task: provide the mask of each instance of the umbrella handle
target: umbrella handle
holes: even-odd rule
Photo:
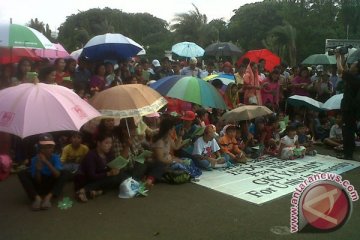
[[[128,133],[128,136],[131,137],[130,134],[128,123],[126,118],[125,121]]]

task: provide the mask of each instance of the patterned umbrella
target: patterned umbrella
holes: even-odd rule
[[[149,86],[159,92],[161,95],[178,99],[189,102],[195,103],[202,106],[215,108],[222,109],[226,109],[227,107],[223,99],[217,90],[210,84],[203,80],[196,77],[176,75],[163,78],[152,84]]]
[[[165,105],[167,104],[167,100],[157,92],[147,86],[140,84],[129,84],[127,85],[121,85],[114,87],[108,89],[96,94],[90,101],[91,104],[102,113],[103,116],[111,116],[123,118],[133,117],[138,116],[142,116],[156,112]]]

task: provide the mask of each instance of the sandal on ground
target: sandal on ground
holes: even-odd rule
[[[98,191],[94,190],[92,191],[90,191],[90,196],[92,199],[102,195],[103,193],[103,191],[101,190],[96,190]]]
[[[41,208],[41,199],[35,199],[31,206],[31,209],[34,211],[39,211]]]
[[[84,203],[88,201],[86,194],[86,192],[83,188],[82,190],[79,190],[76,194],[76,196],[79,201]]]
[[[52,207],[52,205],[50,201],[48,200],[44,200],[41,204],[41,209],[43,210],[47,210]]]

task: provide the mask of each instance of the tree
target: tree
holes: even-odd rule
[[[41,21],[38,20],[38,18],[34,18],[36,19],[31,19],[29,23],[28,22],[27,26],[37,30],[38,31],[42,33],[45,33],[45,24]]]

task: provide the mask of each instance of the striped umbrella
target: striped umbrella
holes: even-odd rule
[[[222,97],[216,89],[210,84],[203,80],[196,77],[176,75],[163,78],[152,84],[149,86],[159,92],[161,95],[178,99],[189,102],[195,103],[202,106],[215,108],[222,109],[226,109],[227,107]]]

